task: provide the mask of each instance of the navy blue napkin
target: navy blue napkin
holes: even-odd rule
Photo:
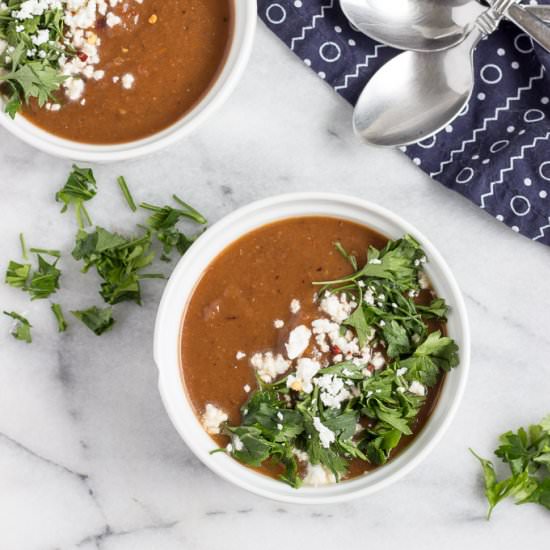
[[[445,186],[463,195],[514,230],[536,241],[550,245],[550,74],[550,55],[537,46],[513,24],[504,22],[499,30],[481,43],[476,52],[476,87],[469,105],[453,123],[434,137],[403,149],[415,164]],[[259,15],[270,29],[308,66],[353,105],[369,78],[386,62],[399,52],[371,40],[351,27],[340,8],[338,0],[259,0]],[[537,2],[550,4],[550,0]]]

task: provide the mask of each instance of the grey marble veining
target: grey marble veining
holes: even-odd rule
[[[477,465],[466,449],[470,445],[488,456],[502,430],[537,420],[550,411],[550,362],[549,309],[550,251],[511,232],[466,201],[429,179],[399,153],[361,147],[350,131],[351,110],[260,25],[253,59],[236,93],[217,116],[191,138],[154,157],[118,165],[94,167],[101,191],[89,208],[95,222],[124,231],[144,215],[132,215],[122,201],[114,178],[123,173],[138,200],[162,201],[175,191],[214,221],[246,202],[285,191],[335,190],[370,199],[401,214],[430,237],[445,255],[465,293],[473,331],[473,363],[467,394],[452,428],[429,458],[406,479],[373,497],[342,505],[299,507],[279,504],[255,497],[222,481],[199,463],[175,432],[163,410],[156,388],[156,370],[152,358],[152,329],[163,282],[151,281],[145,286],[144,307],[119,307],[116,329],[100,339],[74,323],[67,333],[59,335],[47,303],[29,303],[24,294],[0,284],[0,307],[27,313],[35,327],[33,345],[27,346],[8,336],[9,320],[0,318],[0,549],[5,550],[197,550],[251,548],[337,548],[381,545],[390,550],[404,547],[447,548],[533,548],[547,544],[548,513],[531,506],[503,505],[488,524]],[[75,228],[71,214],[62,216],[52,197],[64,180],[71,163],[40,154],[0,130],[0,265],[19,256],[18,233],[24,231],[29,243],[70,251]],[[67,310],[98,303],[95,274],[79,275],[77,264],[63,260],[64,284],[58,297]]]

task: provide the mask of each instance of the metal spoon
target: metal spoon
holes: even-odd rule
[[[463,109],[471,96],[474,84],[473,52],[482,38],[497,29],[503,15],[490,8],[477,18],[472,28],[461,43],[454,48],[430,53],[420,52],[406,52],[399,55],[382,67],[367,84],[354,110],[353,122],[355,131],[365,142],[380,146],[400,146],[423,140],[447,126]]]
[[[398,49],[418,51],[438,51],[450,48],[462,42],[470,31],[477,17],[486,9],[476,0],[391,0],[340,0],[341,7],[347,17],[361,32],[378,41]],[[550,49],[550,30],[542,21],[550,21],[550,6],[523,6],[514,4],[519,0],[497,0],[494,4],[500,6],[506,17],[510,19],[547,49]]]

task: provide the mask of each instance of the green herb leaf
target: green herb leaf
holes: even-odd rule
[[[97,335],[99,336],[108,331],[111,330],[115,322],[112,316],[112,308],[108,307],[101,309],[95,306],[86,310],[74,311],[70,311],[74,316],[81,321],[91,330]]]
[[[132,196],[130,192],[126,180],[122,175],[117,178],[117,182],[121,190],[128,205],[133,212],[137,211],[137,207]]]
[[[61,305],[56,303],[51,303],[51,309],[56,319],[58,327],[58,332],[65,332],[67,328],[67,323],[62,311]]]
[[[80,228],[84,228],[85,222],[89,225],[92,223],[89,215],[83,203],[92,199],[97,194],[97,184],[92,170],[73,165],[73,169],[68,178],[64,186],[56,195],[56,201],[65,203],[61,211],[62,213],[67,211],[70,204],[74,205],[78,224]]]
[[[19,288],[26,289],[31,270],[31,264],[21,264],[14,261],[10,261],[7,270],[5,278],[5,283],[15,288]]]
[[[18,340],[23,341],[27,343],[31,343],[32,339],[31,330],[32,326],[28,320],[24,317],[14,311],[10,312],[4,311],[3,313],[16,321],[15,325],[11,332],[12,336]]]

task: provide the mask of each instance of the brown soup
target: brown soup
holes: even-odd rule
[[[34,102],[24,111],[24,116],[43,129],[61,137],[80,142],[95,144],[111,144],[127,142],[146,137],[165,129],[176,122],[193,108],[209,90],[221,69],[228,51],[232,33],[234,13],[232,0],[145,0],[119,4],[111,11],[123,21],[111,28],[100,17],[94,30],[100,40],[100,63],[95,67],[105,73],[101,80],[86,79],[84,94],[77,101],[69,101],[60,93],[58,99],[62,107],[58,112],[39,107]],[[133,80],[129,89],[125,88],[121,79],[128,74]]]
[[[319,316],[319,308],[313,299],[316,288],[311,284],[315,281],[330,280],[348,275],[353,271],[350,265],[334,247],[336,241],[357,256],[359,265],[365,264],[367,248],[371,245],[381,249],[387,242],[387,238],[363,225],[327,217],[306,217],[289,219],[262,227],[244,236],[223,251],[207,268],[192,295],[183,318],[181,336],[181,369],[185,389],[198,417],[202,417],[208,404],[212,404],[226,412],[232,425],[240,425],[240,409],[248,399],[247,386],[253,391],[256,386],[255,372],[250,363],[251,354],[268,350],[282,353],[290,332],[299,325],[310,323]],[[422,428],[433,410],[444,378],[431,390],[413,428],[413,435],[402,439],[397,452],[407,447]],[[361,460],[353,459],[347,477],[355,477],[374,467]],[[280,468],[267,463],[259,470],[274,477],[280,473]],[[302,306],[297,313],[290,313],[289,304],[293,299],[298,299]],[[226,446],[230,439],[221,435],[212,435],[219,446]],[[429,301],[432,291],[423,291],[419,299]],[[273,320],[282,320],[285,327],[275,328]],[[238,352],[246,353],[246,358],[237,359]],[[434,325],[431,329],[445,329]]]

